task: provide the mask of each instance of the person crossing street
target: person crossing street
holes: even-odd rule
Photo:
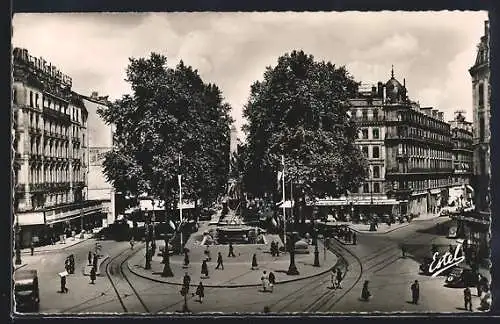
[[[93,266],[90,272],[91,285],[92,284],[94,284],[94,282],[96,279],[96,270]]]
[[[418,304],[419,297],[420,293],[418,280],[415,280],[413,284],[411,285],[412,299],[412,303],[414,304]]]
[[[471,291],[469,287],[466,287],[464,290],[464,304],[465,310],[473,311],[472,310],[472,296]]]
[[[195,294],[197,295],[199,299],[197,300],[201,303],[203,303],[204,293],[204,287],[201,281],[197,287],[196,292]]]
[[[230,242],[229,245],[229,250],[228,257],[236,257],[234,253],[234,250],[232,242]]]
[[[215,269],[217,269],[221,268],[221,270],[224,270],[224,268],[222,256],[221,252],[218,252],[217,263],[217,265]]]
[[[342,271],[339,269],[337,269],[336,276],[337,287],[338,289],[342,289],[341,282],[342,284]]]

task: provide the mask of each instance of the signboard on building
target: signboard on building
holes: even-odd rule
[[[102,165],[104,161],[105,157],[105,154],[111,149],[107,148],[90,148],[89,151],[89,157],[90,159],[89,164],[92,165]]]

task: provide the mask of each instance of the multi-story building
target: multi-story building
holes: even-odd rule
[[[82,96],[82,101],[88,112],[88,163],[89,167],[88,178],[88,199],[102,202],[103,208],[103,214],[101,218],[96,220],[99,226],[113,223],[115,220],[115,191],[113,185],[107,181],[103,171],[103,164],[105,153],[113,149],[113,126],[106,123],[98,114],[98,109],[105,109],[110,103],[107,96],[99,96],[97,92],[93,92],[91,96]],[[105,219],[105,224],[101,221]]]
[[[20,246],[29,246],[32,241],[35,245],[49,242],[64,232],[72,229],[76,231],[82,230],[84,216],[92,214],[100,209],[100,205],[85,201],[87,188],[86,177],[85,148],[83,144],[87,125],[87,112],[78,96],[71,91],[72,80],[43,59],[31,56],[26,49],[16,48],[13,52],[13,73],[12,104],[13,122],[12,126],[14,159],[13,160],[14,205],[15,221],[20,227]]]
[[[436,213],[441,206],[443,201],[447,201],[448,189],[452,183],[453,167],[450,125],[443,120],[443,113],[429,107],[422,107],[408,98],[406,86],[395,79],[393,70],[391,77],[385,84],[380,82],[375,86],[359,88],[356,97],[351,99],[351,116],[357,123],[360,130],[359,137],[357,141],[369,164],[369,176],[359,190],[339,199],[317,201],[319,206],[341,206],[340,211],[351,215],[388,214],[399,215]]]
[[[473,130],[471,122],[466,121],[462,111],[456,111],[454,120],[448,121],[451,127],[451,131],[453,147],[452,151],[453,167],[453,185],[466,185],[470,186],[472,177],[473,167]]]
[[[490,103],[491,88],[490,85],[489,48],[489,22],[485,20],[485,31],[478,46],[476,60],[474,64],[469,70],[472,80],[473,108],[473,123],[474,133],[473,137],[474,159],[474,182],[476,208],[485,218],[489,218],[490,208],[490,176],[491,172],[490,157],[490,140],[491,136],[490,129],[490,120],[491,116]]]

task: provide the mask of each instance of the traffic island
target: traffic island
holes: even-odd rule
[[[183,276],[187,272],[191,277],[192,286],[197,286],[200,281],[207,287],[232,288],[258,286],[262,286],[261,279],[263,271],[275,273],[276,285],[305,279],[321,275],[327,272],[336,265],[338,259],[334,252],[326,249],[322,243],[318,241],[319,249],[319,260],[320,266],[314,266],[314,246],[310,245],[307,251],[303,250],[295,253],[295,263],[299,271],[299,275],[287,275],[290,263],[290,254],[281,252],[278,256],[272,256],[268,244],[233,244],[235,257],[228,257],[229,250],[228,245],[213,245],[209,247],[211,260],[207,262],[208,276],[201,274],[202,261],[206,259],[206,246],[192,244],[189,248],[189,264],[185,266],[185,255],[170,255],[170,265],[175,277],[162,277],[163,268],[162,257],[154,256],[151,262],[151,270],[144,270],[145,258],[145,249],[133,255],[126,263],[130,271],[138,276],[158,282],[177,285],[182,285]],[[221,266],[216,270],[218,252],[222,254],[224,270]],[[256,255],[257,267],[252,264],[254,253]]]

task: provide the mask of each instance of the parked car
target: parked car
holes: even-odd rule
[[[14,290],[16,307],[16,311],[24,311],[29,310],[34,311],[38,311],[40,299],[39,298],[39,290],[38,281],[37,270],[17,270],[14,274]]]
[[[479,279],[477,275],[469,268],[463,267],[457,267],[452,268],[445,281],[445,285],[449,287],[472,287],[477,285]]]

